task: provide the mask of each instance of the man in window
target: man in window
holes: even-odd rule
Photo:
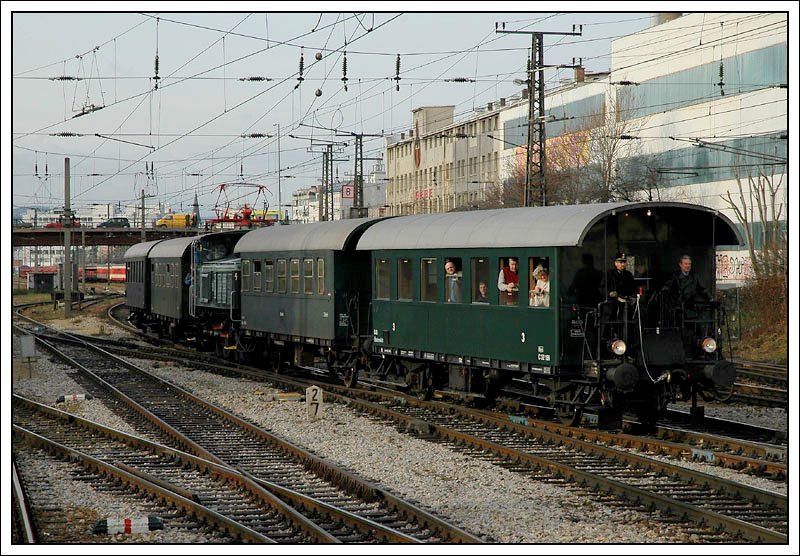
[[[503,266],[500,271],[498,277],[498,288],[502,293],[500,294],[501,304],[512,305],[517,305],[518,301],[519,286],[518,261],[516,258],[510,258],[508,266]]]
[[[451,260],[447,260],[445,265],[446,277],[446,283],[447,303],[461,303],[462,299],[460,281],[460,277],[458,276],[455,263]]]

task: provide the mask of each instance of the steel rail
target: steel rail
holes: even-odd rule
[[[144,491],[170,504],[177,506],[189,515],[195,514],[203,517],[216,525],[230,536],[253,542],[266,543],[274,543],[274,541],[204,506],[140,477],[99,459],[83,453],[16,425],[12,425],[12,431],[14,435],[34,446],[40,447],[51,453],[58,453],[87,468],[110,476]]]

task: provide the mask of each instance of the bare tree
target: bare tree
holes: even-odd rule
[[[736,180],[738,187],[738,203],[734,201],[730,189],[721,197],[732,210],[743,229],[747,240],[753,271],[757,278],[775,276],[785,273],[787,269],[787,241],[786,230],[781,222],[785,202],[780,197],[784,174],[777,176],[773,174],[768,175],[760,169],[757,176],[747,175],[748,188],[746,192],[742,178],[736,170]]]
[[[641,140],[638,135],[645,124],[645,119],[635,119],[635,95],[627,89],[610,96],[608,108],[591,121],[589,134],[586,185],[597,202],[605,202],[629,198],[636,188],[630,186],[637,184],[638,176],[627,179],[624,173],[620,172],[620,161],[640,156],[643,151]]]

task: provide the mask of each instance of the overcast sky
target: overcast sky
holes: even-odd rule
[[[141,190],[174,207],[187,206],[198,191],[203,209],[210,210],[218,199],[220,183],[250,182],[268,186],[270,205],[277,206],[278,147],[276,137],[241,138],[242,134],[276,135],[280,124],[282,176],[281,195],[284,206],[290,201],[292,190],[316,184],[321,177],[321,141],[345,141],[336,170],[343,180],[353,174],[353,141],[324,128],[369,134],[396,132],[410,128],[413,107],[455,104],[456,117],[468,115],[474,108],[521,91],[512,80],[523,78],[531,35],[496,33],[495,22],[509,30],[572,32],[583,24],[581,36],[545,35],[545,63],[568,64],[581,57],[588,72],[609,70],[611,39],[650,27],[653,13],[406,13],[386,11],[401,4],[378,4],[382,13],[358,12],[269,13],[244,11],[268,4],[234,4],[236,13],[138,12],[101,14],[24,12],[39,6],[12,2],[12,68],[12,107],[13,205],[63,206],[64,157],[70,157],[73,206],[111,202],[134,203]],[[378,157],[383,152],[383,139],[367,137],[364,142],[365,156]],[[552,69],[545,74],[548,84],[572,78],[572,69]],[[347,60],[347,92],[342,81],[344,52]],[[256,189],[240,188],[239,195],[255,195]],[[301,54],[303,58],[303,82],[298,81]],[[451,11],[457,4],[432,4]],[[261,81],[241,81],[249,77],[267,78]],[[157,52],[159,80],[154,79]],[[532,5],[508,3],[511,8]],[[53,136],[65,132],[81,136]],[[410,4],[416,9],[430,5]]]

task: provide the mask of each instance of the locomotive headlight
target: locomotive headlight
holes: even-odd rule
[[[623,340],[618,339],[611,342],[611,350],[615,355],[620,356],[624,355],[626,353],[627,347]]]
[[[704,351],[709,354],[715,352],[717,348],[717,342],[712,337],[707,337],[702,341],[701,346]]]

